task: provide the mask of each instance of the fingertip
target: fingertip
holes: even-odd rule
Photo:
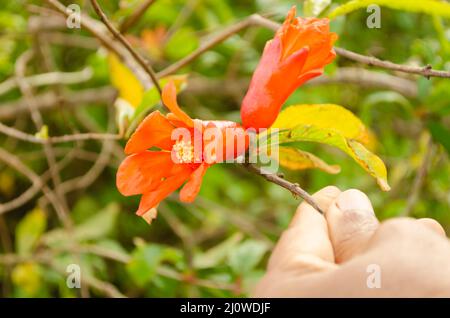
[[[327,211],[329,207],[332,203],[339,195],[341,193],[340,189],[334,186],[326,186],[312,195],[312,197],[316,203],[323,211]],[[308,220],[312,218],[314,219],[318,218],[320,219],[324,219],[324,216],[322,215],[306,202],[304,200],[298,207],[295,214],[290,226],[294,226],[301,222],[308,222]]]
[[[351,189],[341,193],[330,206],[325,216],[328,224],[328,228],[336,259],[338,263],[344,262],[357,254],[365,245],[368,240],[373,234],[378,227],[379,223],[376,217],[371,203],[367,195],[360,191],[355,189]]]
[[[439,222],[431,218],[420,218],[422,219],[418,219],[417,221],[441,236],[446,237],[446,233],[444,229]]]
[[[344,213],[346,212],[350,212],[353,210],[364,212],[374,215],[374,211],[370,200],[366,194],[359,190],[355,189],[350,189],[341,193],[337,199],[336,204],[340,211]]]

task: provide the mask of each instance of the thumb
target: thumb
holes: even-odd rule
[[[296,271],[307,272],[319,269],[334,263],[334,257],[333,250],[328,233],[327,223],[325,217],[304,201],[298,208],[296,213],[287,230],[285,230],[275,248],[269,261],[268,270],[279,269],[295,269]],[[313,198],[322,210],[326,211],[340,193],[339,189],[333,186],[329,186],[314,194]]]
[[[331,205],[327,211],[326,216],[329,232],[335,255],[336,262],[339,263],[345,262],[363,250],[366,246],[368,241],[378,227],[379,223],[375,215],[370,201],[364,193],[358,190],[351,189],[341,193]]]

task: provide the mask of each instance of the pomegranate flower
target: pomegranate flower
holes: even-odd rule
[[[336,57],[332,46],[337,39],[337,35],[329,31],[329,19],[295,17],[296,11],[295,5],[289,12],[286,19],[272,40],[267,42],[261,59],[254,73],[247,93],[243,100],[241,108],[241,116],[244,128],[270,128],[276,118],[282,105],[295,89],[307,81],[322,74],[324,66],[330,63]]]
[[[162,94],[163,102],[172,112],[165,116],[158,111],[154,111],[145,118],[128,141],[125,148],[126,157],[118,169],[116,182],[119,192],[126,196],[142,194],[140,204],[136,213],[141,216],[152,210],[168,195],[186,183],[180,192],[180,200],[184,202],[193,202],[200,189],[203,176],[210,165],[234,158],[245,152],[248,141],[244,131],[238,124],[228,121],[204,121],[190,118],[177,104],[175,83],[171,82],[164,87]],[[245,140],[244,147],[238,148],[241,139]]]

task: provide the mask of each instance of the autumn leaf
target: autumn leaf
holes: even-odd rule
[[[112,84],[118,91],[119,97],[128,103],[131,107],[135,108],[140,105],[144,94],[144,88],[140,82],[128,67],[124,65],[116,55],[112,53],[108,55],[108,60],[110,72],[110,79]]]
[[[291,129],[299,125],[314,125],[315,127],[327,129],[332,129],[340,133],[343,137],[356,140],[372,149],[375,143],[374,137],[358,117],[356,117],[353,113],[341,106],[333,104],[302,104],[288,107],[283,111],[279,115],[272,127],[283,129]]]
[[[313,142],[325,144],[339,148],[351,157],[372,176],[374,177],[382,190],[387,191],[390,189],[387,180],[387,170],[382,160],[377,156],[369,151],[364,145],[373,143],[373,139],[369,131],[357,117],[343,107],[336,105],[296,105],[288,108],[280,114],[272,127],[280,129],[278,140],[280,145],[298,146],[295,143],[300,141]],[[295,166],[295,162],[290,164]]]
[[[122,63],[118,57],[114,54],[110,53],[108,56],[108,60],[110,71],[110,79],[112,84],[118,91],[118,98],[116,99],[115,106],[117,110],[117,122],[121,136],[125,132],[126,138],[130,135],[148,111],[155,107],[159,103],[160,99],[159,93],[154,86],[146,91],[140,82],[128,67]],[[162,87],[170,81],[174,82],[178,92],[183,89],[187,79],[187,75],[166,76],[158,81],[161,87]]]
[[[279,158],[278,158],[280,165],[291,170],[300,170],[316,168],[328,173],[332,174],[336,174],[340,172],[340,167],[337,165],[330,165],[325,162],[321,159],[310,153],[293,147],[280,147],[279,150]]]

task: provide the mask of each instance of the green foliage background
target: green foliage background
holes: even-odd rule
[[[180,204],[175,194],[160,205],[158,217],[150,226],[134,214],[139,197],[125,198],[115,188],[115,172],[122,157],[120,151],[114,151],[106,167],[91,185],[67,194],[71,216],[75,223],[74,231],[69,233],[63,228],[51,206],[38,196],[21,207],[0,216],[0,295],[4,297],[77,297],[82,293],[94,296],[118,296],[114,290],[130,297],[226,296],[245,296],[264,271],[269,252],[294,213],[298,202],[289,192],[237,166],[216,164],[206,174],[200,196],[192,205]],[[416,76],[407,76],[417,87],[417,96],[403,96],[396,91],[352,84],[307,85],[297,90],[286,104],[329,103],[343,105],[358,115],[375,134],[379,142],[377,152],[387,165],[392,191],[385,193],[380,191],[372,178],[350,159],[337,150],[311,144],[303,147],[329,162],[343,167],[339,175],[329,175],[321,171],[284,172],[287,179],[297,182],[311,193],[331,183],[342,189],[357,188],[369,195],[380,220],[408,213],[414,217],[429,217],[437,219],[449,233],[450,227],[450,168],[448,155],[450,135],[450,80],[435,78],[429,80]],[[333,20],[332,27],[339,35],[338,46],[398,63],[431,64],[435,69],[450,70],[450,22],[439,17],[382,8],[380,29],[366,28],[367,11],[359,10]],[[162,27],[172,34],[158,47],[141,51],[150,58],[157,71],[194,51],[207,36],[253,13],[270,14],[271,18],[281,21],[292,4],[297,4],[301,14],[302,5],[298,0],[157,0],[129,33],[138,37],[142,30]],[[249,79],[256,65],[265,42],[274,35],[270,31],[253,28],[241,32],[201,56],[179,73],[189,74],[188,87],[180,96],[180,103],[193,118],[226,119],[239,121],[239,107]],[[25,51],[37,45],[49,32],[90,37],[88,31],[64,29],[31,31],[30,27],[39,7],[45,6],[44,1],[0,0],[0,83],[13,76],[16,59]],[[40,94],[57,89],[72,92],[109,85],[110,81],[106,59],[99,50],[51,43],[44,52],[57,71],[72,72],[90,66],[94,71],[92,78],[82,84],[38,87],[35,92]],[[113,109],[112,104],[92,102],[69,107],[63,104],[42,114],[51,136],[67,135],[73,130],[86,131],[86,118],[103,132],[107,128],[108,109]],[[18,157],[39,175],[46,171],[47,165],[41,146],[0,135],[0,146]],[[0,202],[11,201],[29,188],[29,180],[0,162]],[[62,179],[67,180],[84,175],[92,165],[92,155],[100,153],[101,143],[87,140],[79,147],[86,151],[84,159],[74,158],[61,172]],[[120,21],[134,10],[139,1],[131,0],[99,1],[112,21]],[[80,264],[83,278],[90,287],[88,291],[66,288],[66,266],[71,263]],[[416,196],[412,197],[414,181],[427,150],[430,133],[433,139],[433,153],[427,174]],[[35,134],[29,115],[24,113],[13,118],[1,119],[2,123]],[[325,71],[332,76],[343,66],[371,68],[338,57]],[[0,110],[22,97],[19,90],[14,89],[0,96]],[[76,146],[73,142],[58,145],[58,161]],[[78,3],[85,12],[96,18],[87,1],[72,1],[63,3]],[[29,71],[37,74],[45,71],[39,60],[34,60]],[[331,8],[346,1],[332,1]]]

